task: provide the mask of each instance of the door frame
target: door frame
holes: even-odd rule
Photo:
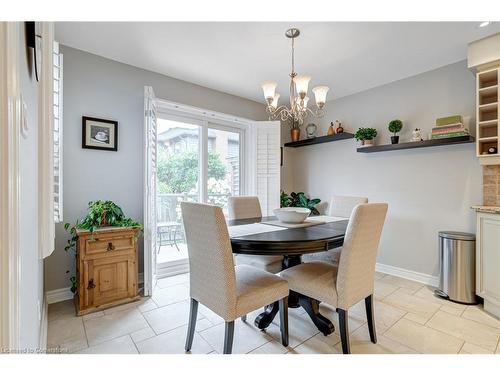
[[[156,100],[153,88],[150,86],[144,86],[144,125],[143,153],[144,157],[143,164],[143,221],[144,229],[143,233],[144,237],[143,256],[144,269],[143,273],[144,277],[144,296],[151,296],[156,283],[156,227],[151,229],[150,216],[153,210],[156,219],[156,183],[154,187],[153,196],[151,198],[151,175],[152,171],[150,162],[151,158],[149,154],[151,141],[150,136],[150,127],[153,116],[156,123]],[[153,203],[154,208],[150,207],[151,200]],[[157,143],[155,143],[155,148],[157,147]],[[155,127],[157,130],[157,123]]]
[[[20,27],[24,23],[14,22],[0,22],[0,149],[0,258],[0,347],[9,350],[15,350],[19,348],[20,342],[20,269],[21,265],[20,252],[20,151],[21,117],[21,110],[22,106],[20,93],[19,66]]]

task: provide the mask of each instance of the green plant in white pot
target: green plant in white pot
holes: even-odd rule
[[[364,147],[369,146],[373,146],[374,144],[374,140],[377,135],[377,130],[373,128],[360,128],[356,131],[355,136],[356,141],[361,141],[361,146]]]
[[[393,136],[391,136],[391,144],[398,144],[399,142],[399,136],[396,134],[399,133],[403,127],[403,123],[400,119],[396,119],[391,121],[390,121],[388,125],[388,129],[392,134],[393,132]]]

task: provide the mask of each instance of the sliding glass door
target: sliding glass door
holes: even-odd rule
[[[241,166],[242,148],[244,133],[242,129],[181,116],[162,113],[158,115],[157,148],[158,152],[157,171],[157,257],[157,277],[187,271],[188,254],[183,233],[181,210],[180,204],[184,201],[204,202],[220,206],[227,215],[228,196],[240,195],[242,187],[242,171]]]
[[[182,118],[167,118],[159,116],[158,121],[158,133],[157,140],[158,144],[157,187],[157,262],[159,266],[158,273],[161,277],[161,269],[173,265],[182,267],[187,262],[187,250],[183,234],[180,202],[185,201],[197,202],[201,200],[200,180],[201,160],[201,142],[202,124],[196,121]]]
[[[225,127],[214,124],[209,124],[207,145],[208,155],[208,169],[206,185],[207,187],[207,202],[221,207],[227,216],[227,211],[228,197],[240,195],[242,180],[242,176],[240,164],[241,154],[242,150],[241,145],[242,134],[240,130]]]

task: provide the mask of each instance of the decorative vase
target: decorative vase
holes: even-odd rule
[[[332,121],[331,124],[327,131],[327,135],[334,135],[335,133],[335,129]]]
[[[291,136],[292,142],[295,142],[299,140],[300,138],[300,129],[298,128],[294,128],[292,129],[291,130]]]
[[[398,144],[399,142],[399,136],[391,136],[391,144]]]
[[[337,126],[336,130],[336,134],[338,134],[343,133],[344,129],[342,126],[341,122],[338,120],[336,120]]]

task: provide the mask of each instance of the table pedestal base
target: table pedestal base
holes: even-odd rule
[[[272,322],[274,318],[279,311],[279,306],[278,301],[274,303],[266,306],[264,312],[259,315],[255,318],[254,325],[258,328],[262,330],[268,327]]]
[[[319,330],[321,332],[326,336],[327,336],[334,332],[335,329],[333,323],[329,319],[319,313],[319,301],[303,295],[299,294],[299,303],[305,310],[313,322]]]
[[[292,291],[290,291],[289,298],[289,308],[297,308],[302,306],[318,329],[321,332],[326,336],[334,332],[334,327],[333,323],[319,312],[319,301]],[[272,322],[274,318],[279,311],[279,306],[278,302],[274,302],[273,304],[267,305],[264,312],[257,316],[254,322],[255,326],[261,329],[267,328]],[[283,262],[283,270],[302,263],[300,256],[285,256]]]

